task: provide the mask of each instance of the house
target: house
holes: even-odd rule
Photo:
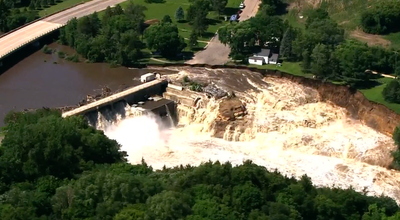
[[[258,57],[252,56],[254,57],[250,57],[248,60],[249,64],[262,65],[264,64],[264,58],[260,57]]]
[[[269,59],[269,64],[277,64],[278,63],[279,55],[280,54],[274,53],[273,53]]]
[[[264,59],[264,63],[267,64],[269,63],[269,58],[271,54],[271,53],[270,49],[260,49],[262,50],[258,53],[253,55],[255,56],[253,57],[260,57]]]
[[[278,64],[279,54],[275,53],[271,53],[271,50],[269,49],[261,49],[261,51],[248,59],[249,64],[261,65],[266,64]]]

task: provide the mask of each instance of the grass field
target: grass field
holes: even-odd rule
[[[66,0],[59,2],[57,0],[57,4],[44,9],[39,11],[39,16],[42,17],[47,15],[50,14],[60,11],[69,7],[71,7],[78,4],[82,2],[87,2],[91,0]]]
[[[286,18],[292,26],[297,27],[304,28],[304,22],[310,9],[321,6],[327,10],[332,18],[343,28],[347,31],[345,36],[355,38],[361,41],[366,42],[370,45],[379,45],[391,47],[398,49],[400,49],[400,33],[395,33],[387,35],[371,35],[360,31],[361,13],[374,4],[378,4],[386,0],[332,0],[328,1],[318,0],[284,0],[288,5],[288,13],[282,16],[285,20]],[[298,18],[301,14],[305,17],[302,19]]]

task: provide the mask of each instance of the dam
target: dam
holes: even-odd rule
[[[367,105],[362,101],[359,106],[344,107],[348,104],[328,100],[326,94],[332,92],[326,87],[303,84],[275,75],[264,75],[246,70],[197,68],[191,67],[180,67],[160,68],[154,67],[151,71],[169,70],[172,74],[163,74],[161,78],[169,83],[162,94],[148,103],[156,103],[161,100],[170,100],[175,106],[177,121],[175,126],[165,126],[166,122],[171,121],[170,117],[161,117],[156,114],[147,114],[140,110],[145,103],[127,104],[118,100],[114,105],[114,110],[106,106],[89,114],[89,122],[98,129],[103,130],[108,137],[117,141],[128,155],[127,160],[133,164],[141,163],[142,158],[155,169],[160,169],[164,166],[170,167],[182,165],[197,165],[205,161],[230,162],[234,165],[240,164],[245,160],[251,160],[255,163],[264,166],[271,171],[276,170],[285,175],[300,178],[304,174],[308,175],[316,186],[327,187],[353,188],[358,191],[363,191],[370,195],[386,195],[400,202],[400,172],[389,169],[392,159],[391,152],[397,148],[391,138],[385,134],[386,130],[377,125],[372,129],[369,122],[364,123],[362,117],[352,117],[357,112],[363,113]],[[359,97],[348,92],[348,100]],[[381,120],[378,113],[373,121]],[[335,86],[336,91],[342,89]]]

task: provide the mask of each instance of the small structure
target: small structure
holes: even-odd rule
[[[269,59],[269,64],[277,64],[278,63],[279,55],[280,54],[274,53],[273,53]]]
[[[262,65],[264,64],[264,59],[261,57],[253,57],[255,56],[251,57],[248,59],[249,64]]]
[[[270,49],[260,49],[262,50],[258,53],[253,55],[255,56],[253,57],[260,57],[264,59],[264,63],[267,64],[269,63],[269,58],[271,54],[271,53]]]
[[[230,19],[230,22],[237,21],[238,21],[238,15],[236,14],[234,15],[232,15]]]
[[[154,73],[148,73],[141,76],[141,82],[143,83],[151,81],[155,79],[156,79],[156,74]]]
[[[266,64],[278,64],[279,54],[275,53],[271,53],[271,50],[269,49],[261,49],[261,51],[248,59],[249,64],[261,65]]]

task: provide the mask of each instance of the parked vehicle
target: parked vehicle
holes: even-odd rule
[[[245,8],[245,5],[242,1],[239,7],[241,9]]]
[[[141,76],[141,82],[143,83],[151,81],[155,79],[156,79],[156,74],[154,73],[148,73]]]

